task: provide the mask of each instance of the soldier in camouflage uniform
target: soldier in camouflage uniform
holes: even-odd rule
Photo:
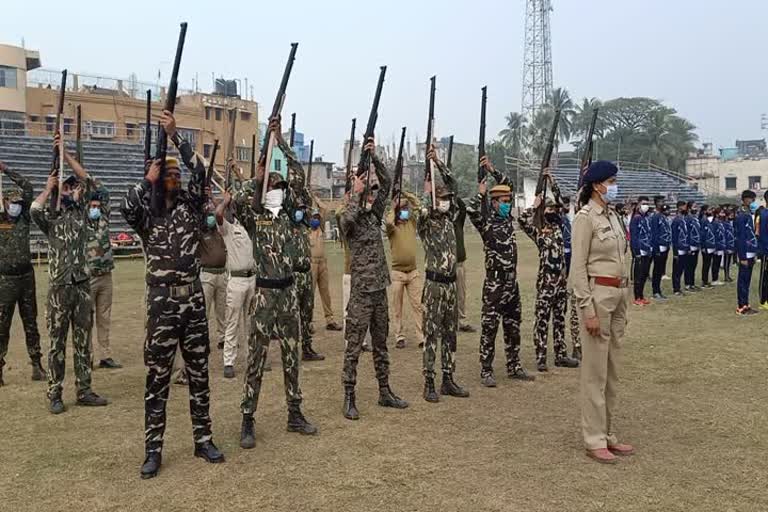
[[[89,342],[92,325],[92,303],[86,258],[87,224],[86,198],[94,188],[94,182],[81,165],[69,153],[64,152],[65,161],[73,170],[77,178],[71,176],[65,181],[61,191],[61,211],[47,207],[50,194],[58,187],[58,177],[49,176],[46,188],[31,205],[31,217],[48,239],[49,285],[46,317],[51,343],[48,364],[48,397],[50,401],[49,409],[54,414],[62,413],[65,409],[61,396],[65,371],[65,351],[68,331],[71,325],[73,333],[74,359],[78,405],[101,406],[107,405],[108,401],[91,390],[91,356]],[[56,150],[60,150],[63,143],[57,136],[55,140]]]
[[[564,242],[566,270],[566,279],[569,275],[572,250],[572,231],[571,222],[569,217],[570,205],[570,199],[566,196],[560,198],[562,205],[560,209],[560,213],[562,221],[562,227]],[[573,348],[571,357],[579,361],[581,360],[581,346],[578,316],[576,299],[573,291],[569,288],[568,292],[569,308],[569,325]]]
[[[341,230],[350,249],[351,285],[345,331],[345,353],[342,379],[345,390],[343,413],[347,419],[356,420],[360,418],[355,401],[355,391],[358,361],[366,334],[370,328],[374,364],[379,387],[379,406],[405,409],[409,404],[395,395],[389,385],[389,358],[386,342],[388,334],[389,320],[387,294],[390,278],[383,246],[381,226],[392,181],[389,172],[375,154],[375,145],[372,137],[366,141],[364,151],[369,153],[377,178],[362,176],[355,177],[352,191],[341,218]],[[363,195],[368,181],[370,185],[367,197]]]
[[[305,173],[294,153],[282,137],[279,119],[272,119],[269,126],[286,158],[289,171],[290,187],[278,172],[269,172],[265,204],[261,204],[262,185],[265,173],[265,161],[260,161],[256,178],[245,183],[234,199],[236,218],[246,229],[252,240],[256,272],[256,290],[250,313],[251,319],[249,341],[248,364],[241,403],[242,420],[240,446],[249,449],[255,447],[254,414],[257,408],[270,339],[277,339],[281,349],[285,392],[288,408],[287,431],[309,435],[317,434],[317,429],[303,415],[301,409],[302,397],[299,381],[299,341],[300,331],[297,298],[294,283],[295,254],[291,247],[294,230],[289,214],[298,202],[296,197],[305,188]]]
[[[41,364],[41,354],[40,337],[37,325],[37,311],[35,277],[30,249],[30,207],[34,196],[31,182],[17,173],[8,169],[4,163],[0,161],[0,175],[5,175],[22,190],[21,194],[15,190],[6,192],[3,199],[3,211],[0,215],[0,386],[3,386],[3,368],[8,349],[10,329],[17,302],[26,337],[26,344],[32,367],[32,380],[39,381],[44,380],[45,371]]]
[[[307,208],[311,203],[311,198],[308,190],[305,188],[297,191],[295,198],[296,202],[289,214],[293,221],[293,237],[290,246],[293,253],[294,263],[294,276],[298,307],[302,356],[303,361],[318,361],[326,359],[323,355],[316,352],[312,346],[312,320],[314,308],[314,288],[311,269],[312,258],[309,234],[310,229]],[[298,181],[292,179],[293,184]]]
[[[526,381],[534,380],[533,376],[528,374],[522,366],[519,359],[520,341],[521,306],[516,270],[518,253],[511,210],[511,189],[508,178],[495,169],[486,156],[482,158],[480,165],[496,179],[497,183],[490,191],[490,204],[486,195],[486,182],[479,183],[478,194],[467,204],[467,213],[471,221],[479,232],[484,244],[486,277],[483,288],[482,329],[480,344],[481,382],[485,387],[495,387],[496,383],[493,372],[493,361],[495,353],[495,340],[500,320],[503,326],[507,373],[510,378]]]
[[[455,370],[456,340],[458,325],[458,310],[456,277],[457,257],[456,235],[453,221],[458,209],[455,199],[455,182],[448,168],[437,157],[433,146],[426,156],[432,160],[441,173],[445,185],[436,188],[435,193],[437,204],[423,209],[417,219],[418,234],[424,246],[426,279],[422,298],[424,314],[423,318],[424,332],[423,371],[425,379],[424,399],[429,402],[439,402],[439,397],[434,388],[436,348],[439,339],[441,346],[442,380],[440,394],[458,397],[468,397],[470,393],[454,382],[453,375]],[[431,192],[433,183],[426,181],[425,192],[431,204]]]
[[[181,172],[176,158],[166,158],[164,184],[164,210],[158,217],[151,209],[152,186],[158,182],[163,161],[156,160],[152,162],[144,179],[128,191],[121,213],[141,238],[146,258],[147,323],[144,350],[144,362],[147,369],[145,396],[145,447],[146,457],[141,469],[141,478],[153,478],[160,469],[166,421],[166,409],[175,354],[179,346],[188,377],[190,409],[195,447],[194,455],[212,463],[224,462],[224,455],[213,445],[209,409],[209,360],[210,347],[204,295],[200,277],[199,249],[204,213],[202,186],[206,171],[206,163],[177,132],[174,118],[170,112],[164,111],[160,119],[166,133],[176,146],[186,166],[191,172],[187,191],[181,190]]]
[[[110,237],[110,222],[111,208],[109,190],[97,181],[96,190],[89,199],[88,220],[87,226],[88,232],[88,238],[86,247],[93,307],[94,324],[101,353],[99,368],[113,369],[123,367],[112,358],[110,346],[110,328],[113,293],[112,271],[114,267],[113,255]],[[93,357],[92,328],[89,343]]]
[[[519,218],[519,224],[522,229],[534,242],[539,250],[539,267],[537,279],[537,297],[535,307],[534,342],[538,371],[547,372],[547,342],[550,315],[552,319],[553,345],[555,353],[555,366],[573,368],[578,367],[578,361],[568,357],[565,341],[565,313],[568,297],[563,233],[561,226],[561,216],[558,210],[560,194],[556,183],[549,173],[545,171],[545,179],[550,181],[555,200],[546,199],[542,225],[537,226],[534,220],[535,211],[541,206],[542,194],[538,195],[532,208],[526,210]]]

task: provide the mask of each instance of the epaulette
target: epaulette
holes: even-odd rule
[[[592,205],[588,204],[586,204],[581,207],[576,214],[576,216],[584,214],[585,215],[589,213],[592,209]]]

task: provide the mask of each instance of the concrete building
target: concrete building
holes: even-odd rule
[[[64,137],[74,137],[76,107],[80,104],[82,115],[82,135],[85,139],[143,143],[145,131],[146,93],[150,89],[152,97],[152,122],[153,140],[156,140],[157,120],[166,100],[166,88],[157,84],[140,83],[134,75],[125,80],[96,76],[83,75],[70,72],[67,79],[64,112]],[[61,80],[60,71],[40,69],[39,53],[11,46],[0,45],[0,134],[13,135],[53,136],[58,96]],[[252,138],[258,127],[258,103],[233,95],[213,94],[179,89],[175,111],[179,130],[205,158],[209,157],[215,139],[219,140],[217,165],[223,165],[229,153],[228,142],[231,121],[235,123],[234,147],[231,151],[239,165],[247,172],[250,166]]]
[[[686,172],[689,179],[707,196],[729,197],[738,198],[744,189],[754,190],[760,198],[768,187],[768,157],[750,159],[740,158],[732,160],[724,160],[718,156],[689,158],[686,163]]]

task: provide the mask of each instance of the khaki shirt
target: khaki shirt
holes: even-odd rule
[[[622,221],[614,210],[605,208],[591,199],[576,215],[573,222],[572,241],[572,254],[569,284],[573,290],[579,307],[587,318],[595,316],[592,292],[593,284],[590,280],[595,277],[614,277],[628,279],[627,259],[626,252],[627,243]]]
[[[320,216],[320,227],[317,229],[311,229],[309,234],[311,250],[311,255],[313,259],[325,259],[325,234],[324,230],[326,217],[328,212],[327,207],[318,199],[314,198],[314,201],[317,203]]]
[[[242,271],[253,270],[255,267],[253,256],[253,244],[245,228],[239,222],[231,223],[224,218],[224,222],[218,228],[226,246],[227,268],[230,272],[235,271]]]
[[[417,227],[418,213],[420,209],[420,204],[417,198],[412,194],[403,191],[402,197],[408,202],[411,215],[407,221],[403,222],[396,221],[394,207],[387,215],[385,224],[387,236],[389,240],[392,259],[392,268],[394,270],[406,273],[413,271],[417,268]]]

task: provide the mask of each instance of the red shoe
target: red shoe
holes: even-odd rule
[[[615,464],[618,460],[616,456],[610,451],[606,448],[599,448],[601,449],[589,450],[586,451],[587,456],[602,464]]]
[[[646,305],[651,305],[652,303],[651,301],[646,298],[641,298],[642,302]]]
[[[632,304],[636,306],[644,306],[646,305],[644,301],[641,299],[637,299],[633,300]]]
[[[612,454],[622,456],[628,456],[634,454],[634,447],[628,444],[619,443],[617,444],[608,446],[608,449]]]

